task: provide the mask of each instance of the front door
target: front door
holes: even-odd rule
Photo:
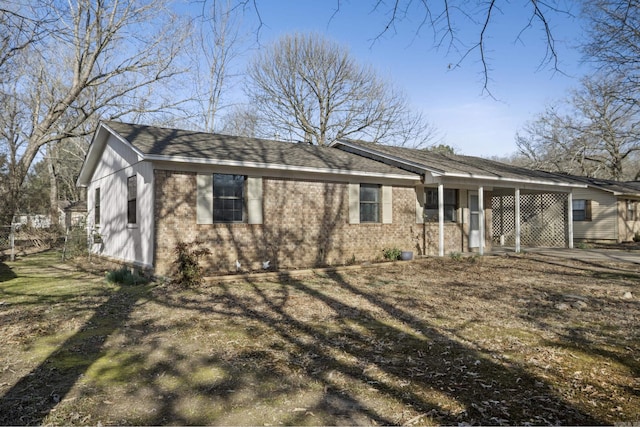
[[[480,220],[479,199],[477,191],[470,191],[469,194],[469,248],[480,248]]]

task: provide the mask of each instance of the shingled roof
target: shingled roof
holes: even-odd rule
[[[564,174],[556,174],[562,177],[568,179],[585,184],[588,186],[613,193],[615,195],[640,197],[640,181],[635,181],[625,182],[606,179],[579,176]]]
[[[452,177],[518,181],[528,182],[533,181],[550,184],[569,185],[572,181],[562,176],[542,171],[524,168],[478,157],[443,153],[395,146],[390,146],[361,141],[341,140],[332,145],[339,149],[378,159],[384,158],[393,162],[399,166],[415,172],[424,171],[429,172],[435,176],[448,176]]]
[[[207,161],[211,160],[248,165],[276,165],[286,169],[291,167],[324,170],[339,170],[391,175],[418,178],[415,174],[371,159],[327,147],[320,147],[305,143],[295,143],[209,133],[109,121],[102,124],[126,141],[142,154],[145,159],[154,160]]]

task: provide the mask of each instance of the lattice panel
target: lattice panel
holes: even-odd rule
[[[524,194],[520,196],[521,237],[521,245],[533,247],[566,247],[567,239],[567,195],[550,193],[548,194]],[[515,246],[515,196],[497,196],[492,198],[493,220],[493,240],[496,245],[500,244],[501,236],[504,236],[504,245],[509,246]]]

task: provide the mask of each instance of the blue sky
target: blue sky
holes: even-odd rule
[[[349,47],[352,54],[362,63],[374,66],[380,75],[387,78],[406,91],[413,107],[422,112],[439,131],[444,143],[453,146],[459,153],[480,156],[504,156],[516,152],[515,133],[529,120],[544,109],[545,105],[566,95],[568,89],[576,86],[588,67],[580,65],[581,55],[576,47],[581,33],[577,4],[568,0],[565,6],[575,15],[547,14],[556,42],[561,73],[542,63],[546,53],[546,46],[541,27],[535,26],[526,30],[518,37],[527,24],[530,12],[529,1],[500,2],[502,9],[494,14],[495,20],[487,36],[490,78],[488,85],[492,97],[483,91],[484,79],[478,53],[474,52],[459,67],[455,67],[461,54],[434,47],[433,30],[427,25],[417,32],[417,27],[423,16],[421,2],[414,1],[414,8],[406,19],[396,22],[396,26],[376,39],[388,20],[383,7],[373,11],[374,1],[340,0],[340,10],[334,14],[338,1],[287,0],[257,1],[263,25],[259,33],[260,44],[267,44],[285,33],[313,31],[321,33]],[[459,16],[455,21],[462,41],[473,42],[477,40],[474,23]],[[255,13],[249,8],[244,19],[246,23],[255,25]],[[483,11],[479,10],[477,16],[483,16]]]

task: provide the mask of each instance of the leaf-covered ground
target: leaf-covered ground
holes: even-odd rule
[[[163,284],[120,286],[107,284],[102,276],[59,263],[54,252],[0,265],[0,424],[170,424],[279,425],[395,424],[418,425],[449,424],[561,424],[586,425],[640,421],[640,266],[636,264],[607,264],[556,259],[537,254],[462,259],[434,258],[304,276],[212,283],[198,289],[186,290]]]

